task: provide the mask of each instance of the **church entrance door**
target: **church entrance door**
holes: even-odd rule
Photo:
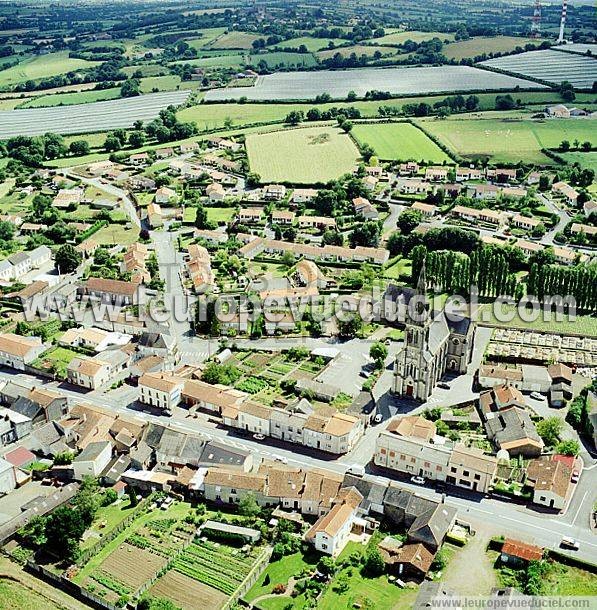
[[[407,396],[412,397],[414,392],[414,388],[413,385],[407,385],[406,392]]]

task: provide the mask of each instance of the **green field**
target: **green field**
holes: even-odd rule
[[[259,174],[264,182],[289,182],[307,184],[327,182],[353,170],[359,157],[359,153],[350,136],[335,128],[329,127],[317,127],[301,129],[287,130],[263,134],[248,135],[246,142],[247,150],[251,171]]]
[[[449,59],[459,60],[465,58],[472,58],[482,54],[499,53],[512,51],[518,46],[523,47],[529,43],[538,45],[542,42],[541,39],[535,39],[507,36],[486,37],[481,36],[454,42],[444,46],[442,52]]]
[[[494,162],[515,162],[522,161],[543,164],[554,163],[540,151],[544,148],[556,148],[564,139],[573,142],[576,138],[581,142],[588,140],[595,146],[597,142],[597,123],[589,120],[563,119],[546,121],[499,119],[481,119],[459,120],[455,118],[447,121],[429,120],[422,121],[424,128],[441,140],[451,150],[468,159],[490,158]]]
[[[239,68],[245,65],[248,58],[244,55],[239,53],[237,54],[225,54],[198,58],[174,62],[181,64],[187,64],[198,67],[205,68]]]
[[[597,173],[597,151],[582,153],[584,152],[574,152],[570,153],[560,154],[567,162],[571,164],[578,163],[582,168],[593,169]]]
[[[338,53],[344,57],[347,57],[354,53],[357,57],[361,57],[362,55],[373,56],[376,52],[380,52],[383,56],[396,54],[396,47],[365,45],[358,44],[334,49],[326,49],[317,53],[317,55],[321,60],[333,57]]]
[[[283,41],[275,46],[278,48],[293,48],[298,49],[302,44],[307,48],[309,52],[316,52],[327,48],[330,41],[335,45],[346,43],[346,41],[342,39],[331,39],[315,38],[307,36],[303,36]]]
[[[299,66],[310,67],[315,66],[317,62],[312,54],[293,53],[289,52],[275,51],[251,55],[249,59],[252,65],[257,65],[263,61],[271,68],[287,66]]]
[[[198,50],[204,47],[215,40],[217,38],[225,34],[226,30],[225,28],[207,28],[209,29],[200,30],[198,33],[202,35],[198,38],[196,38],[185,40],[190,46]]]
[[[208,44],[201,45],[205,48],[216,49],[240,49],[245,50],[252,49],[252,43],[262,36],[245,32],[234,31],[222,35],[214,39]]]
[[[140,88],[143,93],[149,93],[156,89],[160,91],[169,91],[174,90],[180,87],[181,81],[180,77],[176,75],[168,75],[164,76],[149,77],[141,79]],[[188,86],[186,82],[184,86]]]
[[[384,37],[373,39],[366,41],[379,45],[389,44],[392,45],[400,45],[409,40],[418,43],[437,37],[441,40],[454,40],[454,35],[441,32],[404,31],[395,31],[385,35]]]
[[[384,160],[399,160],[403,161],[410,160],[422,160],[432,163],[450,162],[452,160],[441,149],[418,128],[409,123],[403,122],[400,123],[358,124],[353,127],[352,134],[360,144],[367,143],[373,147],[378,157]]]
[[[69,58],[67,51],[38,56],[33,56],[6,70],[0,71],[0,87],[5,87],[10,86],[30,80],[34,80],[67,73],[71,71],[93,67],[98,62],[91,62],[80,59]]]
[[[85,91],[74,93],[62,93],[51,95],[43,95],[39,97],[30,99],[21,104],[19,108],[32,108],[79,104],[115,99],[120,97],[120,88],[109,88],[111,89]]]

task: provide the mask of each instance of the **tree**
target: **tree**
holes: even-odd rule
[[[34,516],[20,529],[18,533],[23,542],[26,546],[31,548],[42,547],[47,542],[46,532],[47,517],[42,516]]]
[[[357,99],[357,95],[356,92],[351,90],[352,91],[349,91],[346,98],[348,102],[352,102],[356,100]]]
[[[80,252],[75,249],[75,247],[69,244],[65,244],[58,249],[55,256],[55,264],[60,273],[73,273],[81,263],[82,259]]]
[[[196,210],[195,221],[195,227],[198,229],[206,229],[209,227],[208,214],[206,209],[201,205],[199,205]]]
[[[71,562],[77,559],[79,552],[79,543],[87,527],[82,517],[81,512],[66,505],[59,506],[48,518],[45,529],[46,539],[45,549],[60,558],[67,562]]]
[[[56,454],[54,458],[54,465],[67,465],[71,464],[75,456],[71,451],[64,451]]]
[[[352,130],[353,126],[352,122],[348,120],[346,120],[342,122],[340,126],[342,130],[346,133],[348,133]]]
[[[304,113],[301,111],[294,110],[289,112],[285,119],[285,123],[292,125],[297,125],[304,120]]]
[[[404,235],[408,235],[420,224],[422,220],[422,216],[420,210],[407,209],[402,212],[399,216],[397,220],[397,225],[398,227]]]
[[[336,567],[335,562],[333,558],[329,556],[322,556],[320,560],[318,561],[317,566],[318,571],[323,574],[329,576],[333,575],[336,571]]]
[[[353,338],[358,335],[361,330],[363,326],[363,321],[358,314],[354,314],[345,320],[338,320],[338,333],[341,338],[348,339]]]
[[[102,506],[108,506],[114,503],[118,499],[118,495],[116,491],[114,489],[108,488],[110,489],[106,489],[103,495],[102,502]]]
[[[539,191],[544,192],[549,190],[550,188],[550,180],[548,175],[542,174],[539,179]]]
[[[371,358],[375,361],[376,368],[380,369],[383,368],[386,359],[388,354],[388,348],[383,343],[377,342],[370,346],[369,354]]]
[[[558,443],[555,449],[556,454],[559,454],[567,456],[572,456],[577,457],[580,452],[580,443],[576,440],[565,440]]]
[[[589,141],[584,141],[581,145],[581,149],[585,152],[587,152],[591,151],[592,147],[592,143]]]
[[[559,148],[560,150],[565,152],[570,150],[571,146],[569,141],[567,140],[563,140],[560,144]]]
[[[146,596],[141,599],[137,604],[137,610],[180,610],[174,603],[169,600],[165,598],[154,597],[150,596]]]
[[[113,135],[108,135],[104,143],[104,149],[108,152],[116,152],[120,150],[122,146],[120,139]]]
[[[365,247],[378,247],[380,235],[381,232],[379,223],[375,221],[367,221],[362,223],[354,228],[349,237],[352,247],[362,246]]]
[[[370,548],[364,558],[364,570],[369,576],[374,577],[381,576],[385,571],[385,563],[377,547]]]
[[[15,226],[11,223],[7,221],[0,221],[0,242],[9,242],[13,239],[15,231]]]
[[[122,85],[120,91],[122,97],[133,97],[141,95],[140,86],[140,82],[136,79],[132,78],[125,81]]]
[[[238,510],[239,514],[244,516],[251,517],[256,517],[260,515],[261,509],[258,504],[253,493],[247,493],[240,501]]]
[[[547,446],[553,446],[557,444],[563,427],[563,420],[557,416],[553,416],[542,420],[537,424],[536,428],[538,433]]]
[[[128,140],[129,145],[133,148],[138,148],[142,147],[145,143],[146,139],[145,132],[136,130],[130,133]]]
[[[70,143],[69,147],[69,151],[72,155],[77,156],[81,156],[89,154],[90,148],[89,143],[85,140],[75,140]]]

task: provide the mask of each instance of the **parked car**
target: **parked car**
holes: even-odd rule
[[[579,543],[574,539],[570,537],[563,537],[561,541],[560,546],[563,548],[567,548],[573,550],[578,550],[579,548]]]
[[[265,440],[265,435],[258,433],[256,433],[252,435],[252,437],[254,440],[261,441]]]
[[[163,415],[166,417],[172,417],[173,414],[171,410],[170,409],[166,409],[163,411]]]
[[[538,392],[532,392],[530,395],[531,398],[535,400],[542,401],[546,398],[540,393]]]
[[[411,482],[418,485],[425,485],[426,481],[424,477],[418,476],[412,476],[410,479]]]
[[[365,467],[361,465],[357,464],[354,464],[349,467],[348,472],[355,475],[359,476],[363,476],[365,473]]]
[[[578,482],[580,478],[580,474],[579,470],[574,469],[572,473],[571,480],[574,483],[578,483]]]
[[[377,413],[374,417],[374,423],[377,423],[375,424],[381,423],[383,419],[383,415],[381,413]]]
[[[446,382],[439,382],[437,385],[439,388],[448,390],[450,389],[450,385]]]
[[[288,460],[286,457],[278,455],[274,455],[274,460],[280,462],[284,464],[288,464]]]
[[[366,370],[361,370],[359,374],[362,377],[366,379],[368,379],[371,375],[372,373]]]

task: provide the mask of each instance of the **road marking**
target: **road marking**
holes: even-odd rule
[[[585,500],[589,492],[588,489],[584,494],[577,510],[572,521],[573,525],[575,523],[577,519],[581,509],[583,506]]]

